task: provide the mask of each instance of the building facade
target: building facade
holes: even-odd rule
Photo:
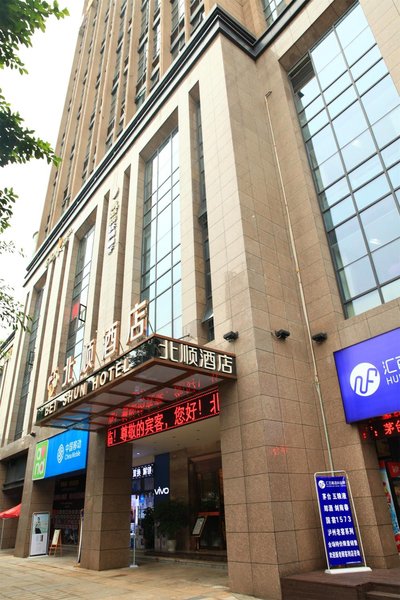
[[[146,510],[167,496],[187,503],[190,523],[178,533],[178,547],[187,552],[226,554],[231,590],[266,598],[281,598],[281,577],[325,568],[325,555],[314,482],[315,472],[345,471],[350,481],[367,565],[388,569],[399,565],[400,473],[399,331],[400,325],[400,68],[400,17],[396,1],[338,0],[220,0],[86,0],[56,151],[63,163],[51,173],[35,254],[26,272],[26,312],[32,317],[30,332],[19,332],[6,344],[0,386],[0,510],[22,503],[19,521],[7,522],[2,543],[23,557],[32,553],[33,515],[49,514],[49,526],[74,540],[83,515],[81,565],[89,569],[127,567],[130,559],[130,513],[140,529]],[[61,448],[71,460],[84,456],[85,462],[51,470]],[[164,549],[156,531],[155,550]]]

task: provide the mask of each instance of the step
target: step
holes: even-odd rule
[[[371,590],[371,591],[365,593],[366,600],[400,600],[400,593],[393,593],[389,591],[385,591]]]

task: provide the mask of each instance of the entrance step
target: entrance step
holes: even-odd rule
[[[227,571],[227,562],[226,553],[182,552],[178,551],[173,553],[156,551],[138,551],[136,554],[136,560],[138,564],[145,562],[155,561],[160,562],[178,562],[182,564],[192,565],[196,564],[201,566],[205,566],[222,570]]]
[[[400,568],[390,569],[375,569],[370,572],[346,574],[327,574],[322,571],[318,571],[285,577],[281,579],[282,591],[282,600],[338,600],[400,600]]]

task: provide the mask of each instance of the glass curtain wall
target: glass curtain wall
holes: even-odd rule
[[[180,221],[179,164],[178,131],[176,129],[159,148],[145,166],[144,215],[142,257],[141,299],[149,300],[149,322],[152,331],[177,338],[182,337],[181,300],[181,254]]]
[[[66,364],[69,358],[73,358],[73,370],[74,380],[78,381],[80,378],[84,337],[84,332],[86,317],[91,265],[92,259],[94,235],[94,226],[84,235],[79,244],[76,271],[72,299],[70,320],[67,343],[66,358]]]
[[[357,4],[348,12],[290,73],[298,114],[320,204],[346,316],[351,317],[400,296],[400,165],[400,99],[361,7]]]

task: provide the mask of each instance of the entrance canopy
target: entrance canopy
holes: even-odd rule
[[[115,360],[105,365],[60,394],[50,399],[37,409],[37,424],[61,428],[70,428],[94,431],[136,418],[161,409],[172,403],[189,399],[211,388],[215,389],[226,380],[236,380],[235,356],[231,354],[155,334]]]
[[[2,512],[0,512],[0,519],[16,518],[20,516],[21,506],[21,504],[16,505],[16,506]]]

